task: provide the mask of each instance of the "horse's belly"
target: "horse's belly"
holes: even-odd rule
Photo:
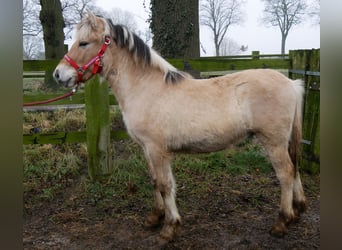
[[[188,138],[185,136],[181,138],[171,138],[168,142],[167,146],[168,150],[172,152],[191,153],[206,153],[218,151],[223,150],[227,148],[232,144],[233,144],[243,136],[241,134],[237,135],[225,135],[218,135],[203,137],[198,137]]]
[[[183,153],[206,153],[218,151],[222,150],[227,148],[227,144],[217,144],[213,145],[213,144],[210,145],[208,144],[204,141],[198,141],[194,142],[190,142],[182,144],[175,146],[173,145],[167,148],[171,152],[178,153],[176,152]]]

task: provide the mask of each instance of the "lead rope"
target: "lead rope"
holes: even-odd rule
[[[79,84],[77,84],[72,90],[67,93],[60,96],[43,101],[32,102],[28,103],[23,103],[23,105],[24,107],[29,106],[34,106],[38,105],[45,104],[57,101],[71,96],[75,94],[77,91]]]

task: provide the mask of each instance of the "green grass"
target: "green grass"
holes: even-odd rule
[[[187,168],[196,173],[203,174],[215,174],[222,171],[227,172],[233,174],[260,173],[269,173],[272,169],[271,165],[263,155],[262,155],[258,146],[247,144],[249,145],[240,148],[238,147],[229,150],[205,154],[197,155],[181,155],[176,157],[174,164],[183,168]]]
[[[68,145],[60,145],[56,146],[50,145],[25,145],[23,152],[23,178],[24,180],[23,185],[24,195],[25,197],[34,201],[51,200],[64,189],[74,183],[76,178],[80,175],[81,167],[85,164],[83,164],[86,154],[85,145],[77,145],[72,146]]]
[[[44,145],[23,145],[23,174],[24,178],[23,182],[24,194],[25,199],[35,201],[52,200],[66,188],[71,185],[86,171],[87,151],[86,144],[81,143],[76,144]],[[41,133],[46,133],[60,131],[82,131],[86,130],[86,125],[85,110],[80,109],[69,111],[61,109],[53,112],[23,112],[23,134],[30,134],[32,128],[39,128]],[[117,124],[121,119],[121,114],[117,107],[111,107],[110,112],[112,124]]]

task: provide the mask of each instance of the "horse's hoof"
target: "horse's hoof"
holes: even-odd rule
[[[284,222],[280,222],[278,221],[271,227],[273,228],[269,231],[270,235],[275,236],[273,237],[281,238],[285,236],[288,232],[288,231],[287,227]]]
[[[160,233],[160,237],[163,239],[164,239],[169,242],[170,241],[174,239],[174,237],[178,235],[180,230],[181,222],[180,220],[175,223],[171,224],[164,224],[164,225]]]
[[[154,228],[159,227],[162,223],[164,216],[165,215],[158,215],[154,213],[151,214],[146,217],[145,223],[144,221],[144,226],[148,228]]]
[[[307,208],[308,206],[306,201],[293,201],[293,204],[292,204],[295,216],[296,217],[300,217],[301,214],[307,211]]]

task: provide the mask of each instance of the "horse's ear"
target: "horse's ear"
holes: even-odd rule
[[[89,11],[88,11],[83,20],[82,19],[82,23],[86,24],[92,27],[92,28],[96,28],[97,24],[97,18],[95,14]]]

